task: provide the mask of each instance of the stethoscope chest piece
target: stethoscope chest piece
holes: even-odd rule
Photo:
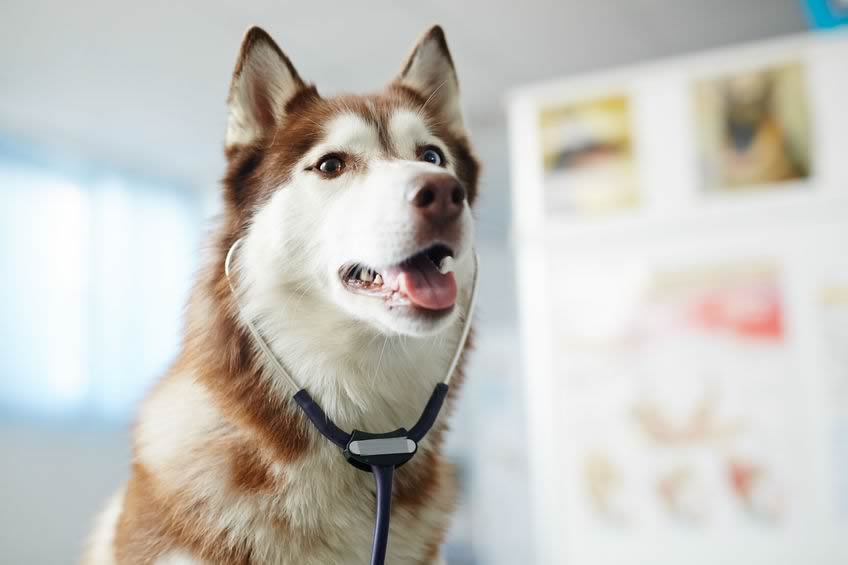
[[[384,466],[399,467],[411,459],[417,451],[417,442],[408,437],[408,432],[404,427],[392,432],[375,434],[354,430],[351,434],[351,438],[343,452],[348,462],[359,469],[370,472],[374,466]]]

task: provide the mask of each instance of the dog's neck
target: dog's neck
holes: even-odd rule
[[[413,337],[383,333],[364,321],[353,320],[338,308],[313,292],[303,292],[302,284],[290,284],[269,289],[247,288],[242,297],[241,322],[252,321],[275,355],[284,365],[300,387],[306,388],[324,409],[328,416],[344,429],[383,432],[414,424],[436,385],[443,380],[461,333],[460,320],[435,336]],[[263,360],[279,394],[294,394],[290,384],[279,372],[270,358]]]

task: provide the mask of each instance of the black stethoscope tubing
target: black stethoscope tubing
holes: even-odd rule
[[[389,531],[393,478],[394,470],[408,461],[417,451],[417,446],[436,421],[449,390],[449,383],[459,362],[470,331],[471,320],[476,305],[479,259],[474,251],[474,271],[471,295],[460,338],[445,377],[435,388],[416,424],[409,430],[402,428],[389,432],[376,434],[355,430],[349,434],[340,429],[326,414],[318,403],[314,401],[305,388],[300,387],[283,364],[272,351],[253,323],[242,314],[243,321],[259,347],[297,392],[292,397],[317,430],[327,439],[340,448],[347,461],[358,469],[373,473],[376,485],[376,516],[371,561],[371,565],[384,565],[387,548]],[[241,306],[230,276],[230,263],[235,250],[240,243],[240,238],[232,244],[225,258],[224,270],[231,291],[241,312]]]

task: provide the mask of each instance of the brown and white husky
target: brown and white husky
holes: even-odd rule
[[[246,328],[251,320],[275,354],[341,429],[381,432],[414,425],[436,384],[444,378],[468,311],[473,275],[473,220],[470,207],[477,195],[478,169],[461,117],[456,74],[442,29],[433,27],[420,39],[396,78],[377,94],[325,98],[301,77],[269,35],[257,27],[247,31],[231,82],[225,149],[228,165],[223,181],[224,211],[187,307],[184,339],[177,360],[141,406],[134,432],[131,477],[100,516],[83,560],[86,564],[185,564],[206,563],[305,564],[368,563],[375,517],[374,478],[346,463],[338,448],[317,433],[290,398],[296,390],[277,371]],[[441,454],[447,413],[445,409],[413,459],[396,472],[387,563],[436,563],[456,494],[451,473]],[[233,261],[234,297],[224,273],[225,254],[240,239]],[[446,256],[453,256],[455,272],[442,274],[435,265]]]

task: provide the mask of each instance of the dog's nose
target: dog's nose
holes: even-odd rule
[[[408,194],[409,201],[423,219],[437,225],[444,225],[457,219],[462,211],[466,196],[466,192],[457,179],[451,175],[442,173],[428,173],[418,177],[413,184]]]

